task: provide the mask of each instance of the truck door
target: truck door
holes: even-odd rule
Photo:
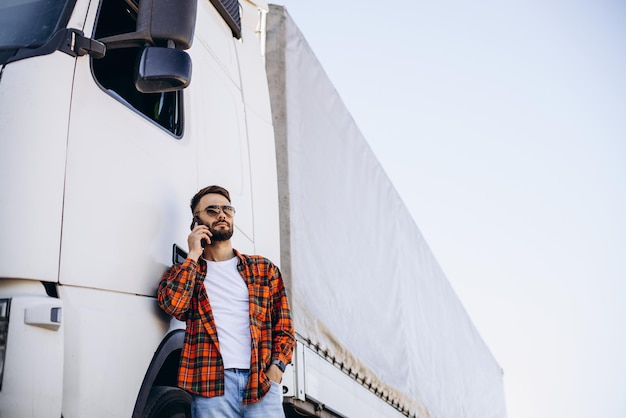
[[[59,279],[59,296],[64,302],[65,360],[63,416],[130,416],[154,351],[167,332],[169,319],[159,311],[155,299],[157,285],[164,270],[171,265],[172,244],[185,245],[191,219],[188,200],[197,191],[197,129],[184,110],[189,104],[188,91],[153,94],[138,93],[134,85],[136,64],[141,47],[124,47],[108,50],[103,58],[80,57],[77,61],[72,94],[68,133]],[[104,0],[91,3],[84,31],[85,36],[95,39],[133,32],[136,26],[136,3],[122,0]]]
[[[110,49],[102,59],[83,58],[78,61],[73,91],[68,143],[60,281],[64,284],[154,296],[158,278],[170,263],[171,246],[174,242],[185,243],[190,216],[187,202],[196,190],[197,174],[197,146],[193,141],[195,128],[185,115],[186,91],[152,94],[139,93],[134,86],[134,74],[139,48]],[[135,24],[132,7],[124,0],[104,0],[98,11],[98,19],[93,28],[86,27],[85,32],[95,38],[133,31]],[[98,260],[98,268],[93,268],[94,260]]]

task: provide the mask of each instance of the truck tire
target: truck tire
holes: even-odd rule
[[[192,399],[190,394],[179,388],[168,386],[154,386],[151,390],[143,413],[142,418],[191,418],[191,403]]]

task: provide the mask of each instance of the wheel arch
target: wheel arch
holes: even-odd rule
[[[152,387],[155,386],[177,386],[177,374],[181,352],[184,340],[185,331],[181,329],[176,329],[166,335],[155,352],[149,367],[142,383],[133,412],[132,418],[141,418]]]

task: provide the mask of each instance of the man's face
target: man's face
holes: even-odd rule
[[[234,216],[221,208],[225,206],[231,206],[230,202],[223,196],[219,194],[208,194],[202,197],[194,210],[194,214],[199,217],[200,221],[207,226],[212,234],[211,241],[225,241],[230,239],[233,234],[234,222]],[[207,208],[218,206],[219,212],[215,213]]]

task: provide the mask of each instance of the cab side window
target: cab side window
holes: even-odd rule
[[[183,124],[182,91],[162,93],[142,93],[136,90],[134,83],[136,67],[142,48],[128,47],[129,48],[108,49],[104,58],[92,60],[92,69],[95,78],[102,88],[117,99],[126,105],[162,127],[176,137],[181,137],[183,130]],[[94,37],[96,39],[119,34],[134,32],[136,28],[137,10],[137,0],[103,0],[101,4]]]

